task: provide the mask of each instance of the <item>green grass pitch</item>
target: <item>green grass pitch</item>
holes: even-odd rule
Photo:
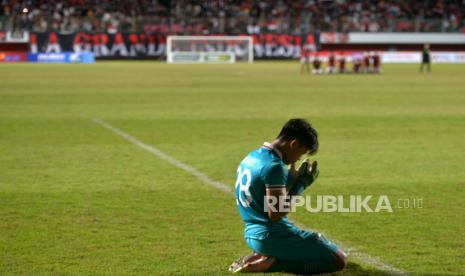
[[[391,213],[309,213],[304,208],[291,215],[293,219],[334,239],[406,272],[417,274],[465,274],[465,65],[433,65],[433,74],[418,74],[418,65],[385,65],[383,75],[301,76],[298,62],[258,62],[254,64],[214,65],[170,65],[160,62],[99,62],[93,65],[0,64],[0,275],[75,274],[228,274],[227,267],[234,259],[250,251],[243,240],[243,224],[236,209],[234,197],[205,184],[195,177],[154,156],[91,121],[96,116],[208,175],[213,179],[234,186],[237,165],[249,151],[274,138],[284,122],[291,117],[308,118],[319,131],[321,147],[315,159],[319,161],[320,178],[305,194],[358,195],[388,195],[390,199],[423,199],[423,208],[396,209]],[[348,274],[384,273],[358,258],[351,257]]]

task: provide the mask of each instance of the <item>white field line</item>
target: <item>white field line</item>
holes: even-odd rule
[[[153,146],[146,144],[129,134],[111,125],[99,118],[95,118],[91,121],[113,132],[122,138],[143,149],[161,159],[166,161],[176,167],[196,177],[204,183],[212,186],[227,193],[233,193],[233,188],[223,183],[214,180],[207,175],[192,167],[170,156]],[[403,271],[383,262],[377,258],[359,251],[352,247],[345,247],[343,246],[348,254],[357,259],[376,268],[390,273],[394,275],[403,275],[408,274]],[[299,223],[295,224],[302,228],[307,228]],[[339,241],[333,240],[336,244],[341,244]]]

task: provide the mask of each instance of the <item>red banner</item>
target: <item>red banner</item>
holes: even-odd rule
[[[30,48],[32,53],[42,52],[47,53],[76,52],[93,52],[97,59],[113,58],[154,59],[164,59],[166,51],[166,36],[162,35],[141,33],[118,33],[114,34],[104,33],[97,33],[93,34],[81,32],[72,34],[61,34],[52,32],[50,33],[31,33]],[[258,35],[252,35],[254,43],[254,57],[257,59],[268,59],[272,58],[281,59],[285,59],[300,58],[301,47],[305,45],[314,48],[314,40],[312,35],[298,36],[300,35],[274,34],[260,34]]]

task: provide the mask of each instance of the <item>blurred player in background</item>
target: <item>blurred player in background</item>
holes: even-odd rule
[[[426,66],[427,68],[427,72],[430,73],[431,71],[431,59],[430,48],[429,44],[425,44],[422,51],[422,62],[420,68],[420,72],[422,73],[423,71],[423,67]]]
[[[313,68],[312,73],[315,74],[322,74],[323,72],[322,67],[322,63],[317,51],[314,57],[312,62]]]
[[[330,273],[341,270],[347,265],[346,254],[335,244],[317,232],[301,230],[289,221],[287,217],[289,210],[285,211],[279,208],[288,199],[297,197],[316,180],[318,176],[317,162],[303,162],[299,169],[295,169],[295,163],[305,154],[315,154],[318,149],[318,134],[308,121],[301,119],[291,119],[283,127],[276,139],[271,143],[265,142],[262,147],[251,152],[240,164],[237,170],[237,175],[235,195],[240,215],[245,223],[245,238],[246,242],[253,252],[247,256],[241,258],[233,263],[230,267],[231,272],[287,272],[301,274]]]
[[[372,55],[373,71],[375,73],[381,73],[381,57],[379,53],[378,52],[374,52],[373,57]]]
[[[332,51],[328,57],[328,61],[327,72],[328,74],[332,74],[336,73],[336,58],[334,53]]]
[[[370,67],[371,61],[371,57],[369,52],[365,52],[363,58],[363,71],[366,73],[370,73],[371,71]]]
[[[352,69],[353,73],[357,74],[362,72],[362,61],[363,57],[359,54],[354,54],[352,57]]]
[[[303,74],[306,72],[308,74],[310,74],[310,65],[311,49],[309,44],[305,45],[301,48],[301,68],[300,73]]]
[[[346,59],[344,54],[342,53],[341,53],[338,60],[338,70],[339,74],[344,74],[346,71]]]

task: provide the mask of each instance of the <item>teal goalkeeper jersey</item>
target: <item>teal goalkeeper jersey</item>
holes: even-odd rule
[[[285,165],[282,161],[279,151],[273,148],[269,143],[265,143],[262,147],[250,153],[240,164],[237,170],[237,175],[235,189],[236,200],[240,214],[245,223],[245,238],[266,239],[273,232],[277,232],[291,228],[293,225],[289,223],[287,217],[282,218],[276,222],[272,222],[264,208],[265,203],[266,187],[287,187],[288,179],[288,171]]]

